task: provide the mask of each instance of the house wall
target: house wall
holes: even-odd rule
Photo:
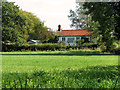
[[[68,45],[77,45],[76,41],[78,37],[80,40],[81,38],[82,37],[89,38],[89,42],[90,40],[90,36],[59,36],[59,41],[62,41],[62,38],[65,38],[65,44]],[[71,43],[72,42],[68,43],[68,40],[69,38],[74,38],[73,42]]]

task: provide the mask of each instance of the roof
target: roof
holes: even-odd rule
[[[62,31],[58,32],[58,36],[90,36],[90,32],[87,30],[60,30]]]

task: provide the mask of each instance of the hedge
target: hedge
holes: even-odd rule
[[[36,45],[32,44],[25,44],[20,46],[16,45],[7,45],[3,44],[2,47],[2,51],[4,52],[19,51],[45,51],[49,50],[53,51],[57,50],[60,51],[72,49],[78,49],[87,48],[85,47],[93,49],[97,48],[97,44],[88,44],[83,45],[79,46],[81,45],[74,46],[76,45],[69,46],[71,45],[65,46],[67,45],[55,44],[40,44]]]

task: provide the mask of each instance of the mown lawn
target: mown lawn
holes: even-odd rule
[[[42,52],[3,52],[2,59],[2,83],[3,83],[2,87],[5,88],[53,88],[116,88],[120,87],[118,84],[118,55],[104,54],[97,51],[51,51],[45,52],[46,51]]]

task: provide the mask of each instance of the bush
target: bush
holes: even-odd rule
[[[67,45],[65,43],[65,41],[60,41],[58,43],[63,45]]]
[[[103,52],[107,51],[106,50],[106,47],[103,43],[100,47],[100,48],[102,51]]]
[[[93,49],[94,51],[94,49],[99,47],[99,45],[94,43],[86,43],[82,45],[82,47],[87,48],[85,47]]]
[[[16,45],[6,45],[4,44],[2,48],[2,51],[6,52],[17,51],[45,51],[49,50],[53,51],[58,50],[66,50],[66,47],[68,46],[64,45],[57,44],[53,44],[49,43],[51,44],[40,44],[36,45],[32,44],[28,45],[30,44],[25,44],[20,46]]]
[[[77,41],[78,45],[82,45],[85,41],[84,39],[78,39]]]
[[[38,45],[32,44],[24,44],[20,46],[16,45],[6,45],[4,44],[2,48],[2,51],[6,52],[17,51],[48,51],[49,50],[54,51],[58,50],[56,51],[61,51],[75,49],[83,49],[87,47],[90,48],[94,49],[96,45],[96,49],[97,48],[97,44],[85,44],[81,46],[82,45],[76,45],[78,46],[72,45],[68,45],[68,46],[60,44],[57,44],[53,43],[55,44],[51,43],[46,43],[44,44],[36,44]]]
[[[114,54],[120,55],[120,47],[116,47],[118,48],[114,48],[113,50],[109,51]]]

